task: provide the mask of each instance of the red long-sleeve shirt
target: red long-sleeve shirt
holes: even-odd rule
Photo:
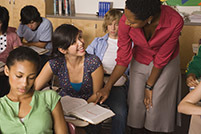
[[[173,9],[171,7],[162,5],[161,8],[161,13],[159,23],[155,30],[154,34],[148,42],[147,41],[141,28],[133,28],[125,24],[126,19],[125,15],[123,15],[119,22],[118,43],[119,48],[117,52],[117,58],[116,60],[118,65],[127,66],[130,62],[133,56],[135,60],[143,64],[148,65],[149,65],[152,60],[153,62],[155,67],[159,68],[163,68],[169,61],[173,59],[178,55],[179,51],[179,37],[184,23],[182,17]],[[134,47],[132,49],[131,41],[135,42],[134,43]]]

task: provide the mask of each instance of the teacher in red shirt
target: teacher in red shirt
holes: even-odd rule
[[[98,96],[96,101],[102,103],[108,96],[112,86],[124,72],[131,61],[130,74],[130,82],[128,94],[128,104],[129,108],[127,125],[131,127],[131,133],[144,133],[145,130],[149,133],[161,132],[168,133],[173,132],[176,124],[180,125],[181,123],[177,115],[177,105],[180,100],[181,79],[179,53],[179,37],[184,23],[182,18],[175,10],[168,6],[162,5],[161,4],[160,0],[127,0],[124,14],[120,20],[119,24],[118,39],[118,46],[119,48],[117,52],[116,66],[107,84],[97,94]],[[132,40],[134,43],[134,47],[132,47]]]

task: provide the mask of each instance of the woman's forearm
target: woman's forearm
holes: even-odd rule
[[[112,87],[119,78],[123,75],[127,68],[127,67],[119,65],[116,65],[107,83],[106,82],[105,88],[111,89]]]
[[[151,72],[151,73],[146,83],[150,86],[154,86],[154,85],[158,79],[162,71],[162,69],[156,68],[154,65]]]
[[[201,115],[201,106],[187,102],[181,102],[178,107],[178,112],[189,115]]]

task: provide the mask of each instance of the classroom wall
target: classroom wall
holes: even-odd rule
[[[124,8],[125,2],[125,0],[75,0],[75,7],[76,13],[92,14],[96,14],[97,11],[98,13],[98,5],[99,1],[106,1],[113,2],[113,7],[116,8]]]
[[[113,2],[113,7],[116,8],[124,8],[125,4],[125,0],[75,0],[75,3],[76,13],[93,14],[97,14],[95,13],[98,12],[98,2],[101,1],[108,1]],[[179,11],[184,12],[189,14],[193,12],[194,11],[201,11],[201,7],[199,6],[178,6]]]
[[[201,6],[177,6],[177,7],[180,12],[184,12],[190,14],[194,11],[201,11]]]

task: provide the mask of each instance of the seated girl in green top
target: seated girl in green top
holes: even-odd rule
[[[62,134],[66,134],[67,132],[66,124],[63,113],[60,101],[59,95],[55,92],[51,90],[41,91],[34,91],[33,86],[39,68],[39,64],[40,59],[38,54],[33,50],[29,48],[25,47],[19,47],[12,51],[11,51],[7,59],[6,64],[4,71],[9,78],[10,89],[9,93],[0,99],[0,133],[5,134],[3,133],[30,134],[43,134],[41,133],[48,134],[55,133]]]

